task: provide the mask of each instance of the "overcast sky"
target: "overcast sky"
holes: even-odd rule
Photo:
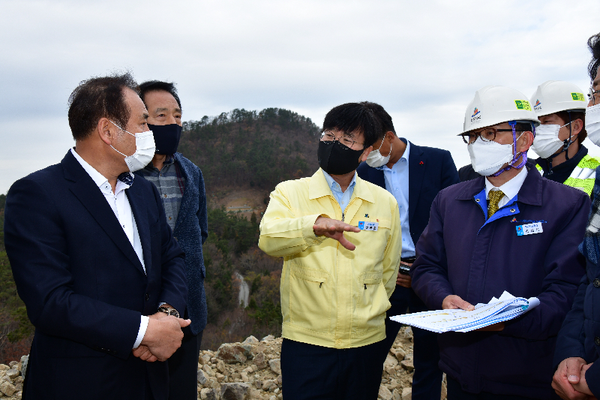
[[[578,84],[586,94],[590,83],[586,67],[591,57],[586,44],[588,37],[600,31],[600,2],[596,0],[477,1],[473,0],[422,1],[392,0],[306,0],[132,1],[0,0],[0,73],[3,78],[0,87],[0,193],[6,193],[13,181],[45,166],[59,162],[73,142],[67,123],[67,100],[72,90],[84,79],[129,69],[139,83],[150,78],[176,82],[183,104],[184,120],[196,120],[238,108],[261,110],[268,107],[286,108],[308,117],[320,126],[327,111],[340,103],[368,100],[382,104],[392,116],[398,133],[416,143],[449,149],[458,167],[469,162],[466,146],[455,135],[461,131],[465,110],[478,88],[493,84],[514,87],[530,97],[538,85],[547,80],[565,80]],[[592,153],[598,155],[600,149],[585,140]]]

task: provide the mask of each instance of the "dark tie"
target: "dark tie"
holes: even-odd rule
[[[118,180],[130,186],[132,185],[134,179],[131,173],[129,172],[124,172],[118,176]]]
[[[488,200],[488,218],[491,218],[496,211],[498,211],[498,204],[501,198],[504,197],[504,193],[502,191],[498,190],[493,190],[495,191],[490,191],[488,195],[489,199]]]

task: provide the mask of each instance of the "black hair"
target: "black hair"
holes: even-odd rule
[[[396,133],[392,120],[392,118],[385,110],[382,106],[376,103],[366,101],[360,103],[372,110],[379,120],[381,124],[381,132],[378,136],[378,140],[379,139],[383,138],[386,132],[391,131]]]
[[[124,88],[128,88],[139,94],[137,84],[129,72],[122,75],[115,75],[104,77],[95,77],[82,81],[69,97],[68,119],[74,140],[82,140],[89,136],[101,118],[109,118],[124,129],[129,121],[131,111],[125,100]]]
[[[592,59],[588,66],[588,72],[590,77],[592,81],[596,78],[597,71],[600,64],[600,32],[599,34],[594,35],[589,38],[587,43],[589,49],[592,54]]]
[[[155,80],[147,81],[139,85],[140,95],[141,99],[145,102],[145,96],[148,92],[155,91],[165,91],[169,93],[174,97],[178,104],[180,109],[182,109],[180,99],[178,95],[177,90],[174,83],[166,82]]]
[[[338,106],[329,111],[325,117],[323,124],[323,131],[332,130],[339,130],[347,134],[359,132],[363,134],[364,138],[364,148],[369,147],[378,140],[382,133],[381,123],[371,108],[367,107],[364,103],[347,103]]]

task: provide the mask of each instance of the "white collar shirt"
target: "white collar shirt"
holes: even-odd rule
[[[518,194],[527,176],[527,167],[522,167],[521,171],[514,177],[510,180],[499,187],[495,187],[486,177],[485,181],[486,199],[489,199],[489,192],[493,190],[500,190],[505,194],[500,200],[498,204],[499,209],[505,205]]]

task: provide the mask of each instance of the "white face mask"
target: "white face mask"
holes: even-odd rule
[[[478,138],[474,143],[468,145],[468,149],[472,165],[474,170],[481,175],[486,176],[492,175],[500,170],[504,164],[509,163],[513,160],[513,144],[501,144],[494,141],[485,142]]]
[[[150,163],[155,153],[155,145],[153,132],[150,130],[135,134],[129,132],[118,126],[118,125],[111,121],[116,127],[133,136],[136,138],[136,150],[133,155],[128,156],[121,152],[111,145],[111,148],[125,157],[124,161],[125,161],[131,173],[143,168]]]
[[[531,147],[540,157],[545,159],[551,156],[564,146],[564,142],[558,138],[559,130],[563,127],[569,125],[569,123],[561,126],[554,124],[541,125],[536,128],[536,135]]]
[[[600,104],[592,106],[586,108],[585,125],[586,130],[588,138],[595,144],[600,147]]]
[[[368,156],[366,162],[370,167],[376,168],[380,167],[388,163],[391,156],[392,149],[392,145],[390,145],[390,150],[388,156],[385,157],[381,155],[380,151],[385,139],[385,135],[382,141],[380,146],[378,150],[371,151]]]

